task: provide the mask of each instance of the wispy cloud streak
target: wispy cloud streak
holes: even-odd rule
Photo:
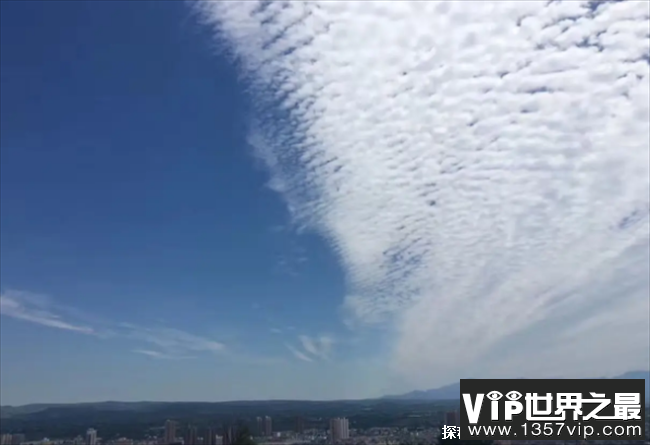
[[[175,360],[192,358],[194,357],[182,356],[177,356],[163,353],[158,351],[150,350],[142,350],[138,349],[133,351],[133,352],[157,359]]]
[[[94,335],[96,332],[93,328],[79,324],[64,319],[61,314],[55,313],[48,300],[44,297],[22,292],[9,291],[0,295],[0,315],[6,316],[28,322],[52,328],[66,330],[84,334]]]
[[[332,350],[334,343],[334,339],[325,335],[313,338],[305,335],[300,335],[298,338],[301,348],[298,348],[287,343],[284,344],[292,353],[297,358],[304,361],[312,362],[316,360],[330,360]]]
[[[331,337],[323,335],[319,337],[315,338],[310,337],[305,335],[300,335],[299,339],[304,350],[313,356],[323,359],[329,359],[334,341]]]
[[[165,355],[174,356],[183,356],[188,353],[196,352],[221,353],[225,351],[225,344],[214,340],[199,336],[177,329],[165,327],[153,328],[140,326],[128,323],[123,323],[119,325],[124,331],[124,335],[138,341],[146,342],[163,350]]]
[[[215,340],[189,333],[179,329],[168,327],[150,327],[127,323],[116,323],[104,321],[101,325],[92,326],[83,322],[95,318],[87,315],[77,309],[60,305],[47,296],[17,291],[8,291],[0,294],[0,315],[5,316],[51,328],[60,329],[104,338],[113,337],[128,338],[137,342],[144,343],[155,346],[157,350],[138,348],[134,352],[157,358],[177,359],[192,358],[191,354],[200,353],[218,354],[227,350],[224,344]]]
[[[312,362],[315,361],[304,353],[298,350],[294,347],[288,344],[284,344],[288,349],[294,356],[300,360],[307,362]]]

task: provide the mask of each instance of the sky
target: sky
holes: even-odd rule
[[[597,377],[650,368],[650,4],[644,1],[594,3],[577,1],[475,2],[107,2],[0,1],[0,404],[118,400],[215,401],[227,400],[364,398],[435,387],[469,377]]]

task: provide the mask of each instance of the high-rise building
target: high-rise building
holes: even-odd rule
[[[0,436],[0,445],[12,445],[12,435],[10,434],[2,434],[2,436]]]
[[[298,416],[295,420],[295,432],[300,434],[304,433],[305,427],[304,417]]]
[[[212,427],[208,427],[206,432],[206,436],[204,439],[203,444],[206,445],[216,445],[216,432]]]
[[[176,427],[177,425],[175,421],[171,420],[166,420],[164,428],[164,445],[168,445],[176,442]]]
[[[11,436],[11,445],[19,445],[26,441],[25,436],[24,434],[14,434],[12,435]]]
[[[264,432],[264,419],[261,417],[257,417],[256,420],[256,427],[255,434],[260,437],[265,435]]]
[[[86,433],[86,442],[85,440],[86,445],[97,445],[97,432],[94,428],[89,428]]]
[[[272,435],[272,421],[271,417],[267,416],[265,416],[264,421],[264,436],[268,437]]]
[[[445,425],[450,426],[459,426],[459,415],[458,411],[450,411],[445,413]]]
[[[344,418],[336,418],[330,420],[330,432],[331,438],[333,443],[348,439],[349,437],[349,424],[348,419]]]
[[[186,445],[198,445],[197,442],[197,428],[194,426],[190,425],[187,427],[187,431],[184,443]]]
[[[224,426],[223,429],[222,441],[222,445],[233,445],[233,443],[235,439],[235,432],[233,427],[231,426]]]

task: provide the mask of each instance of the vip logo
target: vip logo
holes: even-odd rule
[[[500,391],[492,391],[486,394],[478,393],[474,402],[472,403],[470,394],[463,394],[463,398],[467,411],[469,422],[472,424],[477,424],[483,404],[485,398],[489,399],[490,403],[490,418],[493,422],[501,420],[499,417],[500,411],[499,406],[499,402],[504,396]],[[506,399],[504,405],[504,420],[512,420],[514,415],[521,414],[524,409],[524,405],[519,401],[523,396],[520,392],[512,390],[505,395]]]
[[[583,398],[581,393],[547,393],[543,394],[533,393],[528,393],[524,396],[520,392],[513,390],[507,392],[505,396],[500,392],[495,390],[487,393],[478,393],[473,403],[470,394],[463,394],[463,399],[470,424],[478,424],[485,398],[489,400],[490,421],[512,421],[514,416],[525,413],[526,421],[567,421],[566,412],[572,410],[574,422],[582,415],[582,420],[642,420],[641,413],[641,393],[614,393],[614,415],[604,415],[600,414],[603,409],[611,404],[612,400],[602,393],[589,392],[591,398]],[[582,408],[588,405],[597,405],[585,415]],[[504,414],[504,419],[499,418],[502,410]],[[525,404],[519,401],[523,397],[525,400]],[[503,410],[500,409],[500,403],[504,406]]]
[[[461,436],[478,440],[489,439],[505,439],[516,436],[518,440],[538,439],[541,433],[547,439],[556,438],[570,440],[582,435],[611,436],[610,429],[623,432],[617,436],[629,438],[643,437],[645,413],[644,383],[642,379],[629,380],[605,379],[465,379],[461,381],[461,408],[460,426]]]

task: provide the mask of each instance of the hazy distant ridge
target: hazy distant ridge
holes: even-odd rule
[[[361,403],[362,404],[381,402],[382,400],[409,403],[408,401],[422,402],[452,400],[460,399],[460,382],[425,391],[414,391],[400,395],[386,396],[379,399],[360,401],[334,401],[328,402],[285,400],[264,401],[218,402],[213,403],[207,402],[121,402],[113,401],[90,403],[60,404],[32,404],[20,406],[0,406],[0,418],[19,418],[39,416],[52,409],[64,409],[72,415],[79,410],[86,412],[90,410],[96,410],[104,412],[142,412],[161,409],[164,405],[173,410],[185,407],[194,409],[199,406],[221,405],[228,411],[234,406],[254,406],[265,405],[270,406],[275,405],[305,410],[305,406],[316,405]],[[645,379],[646,403],[650,401],[650,371],[632,371],[612,378],[619,379]]]
[[[412,400],[447,400],[460,399],[460,382],[433,389],[417,391],[413,391],[405,394],[384,396],[387,399]],[[615,379],[645,379],[646,404],[650,401],[650,371],[633,371],[617,376],[611,378]]]

